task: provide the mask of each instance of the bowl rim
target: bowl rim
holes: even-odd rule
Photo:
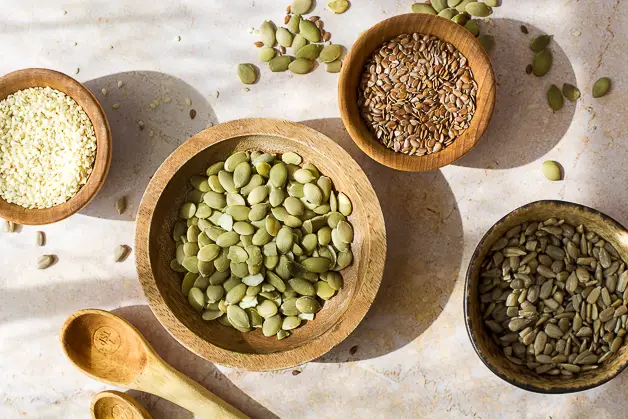
[[[42,225],[51,224],[66,219],[86,207],[95,197],[105,183],[110,168],[112,157],[112,132],[106,114],[94,94],[84,85],[70,76],[55,70],[43,68],[28,68],[17,70],[0,77],[0,84],[10,84],[24,79],[31,80],[26,88],[37,87],[51,87],[62,92],[73,99],[86,112],[94,113],[95,119],[89,118],[97,137],[97,147],[92,170],[85,185],[81,186],[77,193],[64,203],[49,208],[39,209],[28,209],[15,204],[11,204],[1,199],[3,204],[0,208],[0,217],[22,225]],[[49,80],[56,79],[63,89],[51,86]],[[78,94],[70,94],[68,90],[72,90]],[[16,92],[23,89],[15,89],[11,94]],[[77,100],[77,95],[82,97]]]
[[[589,212],[597,216],[628,234],[628,229],[613,218],[605,214],[600,211],[585,205],[563,200],[538,200],[521,206],[511,211],[496,222],[489,228],[477,245],[471,257],[465,278],[463,308],[465,321],[465,326],[467,333],[475,352],[487,368],[497,376],[506,382],[518,388],[536,393],[545,394],[566,394],[584,391],[603,385],[614,378],[622,372],[628,367],[628,359],[612,374],[592,384],[579,387],[566,387],[557,383],[558,385],[548,390],[529,384],[509,379],[496,368],[493,365],[483,353],[476,341],[476,332],[472,329],[470,317],[469,313],[471,296],[470,291],[471,273],[478,262],[478,257],[482,249],[486,244],[488,238],[498,225],[502,223],[519,211],[527,209],[533,206],[540,205],[551,204],[566,208],[576,208],[581,211]]]
[[[435,170],[448,165],[454,162],[462,157],[475,147],[488,127],[495,108],[497,83],[491,60],[481,44],[471,33],[462,26],[445,18],[434,15],[419,13],[409,13],[391,17],[380,22],[361,33],[347,54],[340,75],[338,83],[338,104],[343,122],[352,139],[361,150],[371,158],[383,165],[398,170],[412,172],[419,172]],[[446,154],[442,152],[421,156],[409,156],[389,149],[378,142],[370,132],[359,114],[358,120],[350,115],[349,109],[357,105],[350,101],[347,86],[350,78],[348,73],[353,61],[358,60],[354,56],[357,46],[367,45],[373,52],[382,42],[374,43],[371,39],[372,35],[381,28],[388,25],[394,26],[398,23],[409,19],[418,22],[424,22],[433,27],[436,23],[450,25],[449,30],[455,33],[467,42],[474,43],[480,57],[487,65],[486,75],[488,83],[486,109],[475,133],[460,149],[456,148]],[[365,129],[357,128],[363,124]],[[417,167],[420,161],[423,167]]]
[[[359,165],[340,145],[321,133],[302,124],[278,119],[264,118],[249,118],[226,122],[200,132],[179,146],[158,168],[146,189],[138,210],[135,241],[136,265],[139,281],[153,313],[165,329],[182,345],[203,359],[226,366],[254,371],[269,371],[289,368],[303,364],[321,356],[345,340],[361,322],[372,305],[382,282],[386,256],[386,229],[380,203],[370,181]],[[283,351],[260,354],[238,352],[222,348],[198,336],[175,316],[168,307],[158,288],[150,262],[149,241],[154,210],[165,188],[180,169],[192,158],[217,144],[237,137],[268,135],[282,137],[291,141],[300,141],[309,147],[324,143],[327,148],[332,148],[335,156],[339,156],[346,166],[346,172],[363,183],[362,187],[355,187],[363,200],[368,201],[373,211],[369,213],[370,225],[377,227],[369,229],[373,238],[369,243],[371,250],[369,257],[362,261],[366,266],[365,276],[369,278],[359,290],[360,304],[352,307],[350,314],[345,314],[341,322],[337,322],[325,332],[300,346]]]

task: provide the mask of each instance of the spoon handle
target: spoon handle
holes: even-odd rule
[[[188,410],[202,418],[211,419],[250,419],[250,418],[196,382],[181,373],[166,363],[155,363],[145,370],[143,384],[141,390],[146,391],[168,400]]]

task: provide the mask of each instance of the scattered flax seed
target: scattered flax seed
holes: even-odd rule
[[[292,373],[293,376],[297,376],[297,375],[301,374],[302,371],[298,370],[293,370]]]
[[[190,117],[192,120],[196,118],[197,113],[195,109],[191,109],[189,113]]]
[[[529,31],[527,27],[528,26],[522,25],[520,27],[521,32],[528,35]]]
[[[112,107],[114,109],[119,109],[120,105],[117,103],[115,104],[113,104]]]
[[[358,350],[358,346],[357,345],[352,347],[351,347],[349,351],[350,355],[354,355]]]

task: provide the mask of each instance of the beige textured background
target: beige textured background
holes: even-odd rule
[[[63,355],[56,335],[64,319],[76,309],[91,307],[111,309],[135,323],[167,361],[256,418],[450,418],[469,417],[494,418],[625,418],[627,373],[600,388],[575,395],[546,396],[524,392],[497,379],[479,360],[468,341],[462,318],[462,284],[468,260],[484,231],[507,212],[530,201],[547,198],[570,200],[592,206],[628,225],[628,130],[626,81],[628,3],[617,0],[508,0],[481,29],[497,38],[492,56],[499,84],[496,114],[480,146],[454,165],[433,173],[407,174],[391,171],[369,160],[351,143],[338,118],[335,89],[337,77],[320,69],[306,77],[263,72],[261,81],[245,94],[235,75],[236,63],[257,61],[248,28],[270,18],[280,23],[287,1],[269,0],[246,1],[0,0],[0,74],[35,65],[78,75],[102,100],[114,132],[114,160],[107,184],[91,207],[66,221],[43,228],[49,239],[45,249],[34,247],[36,228],[23,228],[18,234],[0,234],[0,418],[87,418],[90,397],[106,387],[76,372]],[[120,265],[111,261],[114,246],[133,243],[133,215],[150,176],[172,149],[208,124],[255,115],[303,121],[339,142],[357,159],[372,180],[384,209],[389,239],[389,256],[381,292],[366,319],[348,340],[321,359],[303,366],[298,377],[290,372],[250,373],[211,365],[183,349],[159,326],[147,307],[136,278],[133,256]],[[323,18],[335,42],[350,46],[359,33],[382,19],[408,11],[412,0],[357,0],[346,15],[334,16],[325,8],[326,0],[320,0],[315,13]],[[518,30],[524,21],[533,35],[544,32],[553,34],[554,69],[543,80],[525,75],[524,68],[532,60],[527,37]],[[567,103],[563,110],[553,115],[545,103],[545,91],[550,84],[577,83],[585,96],[577,104]],[[191,419],[191,415],[163,400],[133,392],[156,418]],[[540,164],[546,159],[556,159],[565,167],[566,180],[552,184],[541,177]],[[613,93],[595,101],[589,96],[592,83],[602,75],[613,78]],[[41,252],[58,254],[60,263],[41,273],[34,268],[35,259]],[[129,196],[130,211],[119,218],[113,204],[122,193]],[[150,111],[149,102],[169,96],[173,102]],[[191,99],[198,116],[190,122],[185,97]],[[135,123],[140,118],[148,125],[141,133]],[[354,356],[348,352],[353,345],[359,346]],[[106,98],[99,91],[104,87],[110,90]]]

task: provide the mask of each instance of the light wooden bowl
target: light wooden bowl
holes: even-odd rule
[[[73,98],[84,110],[93,124],[97,142],[97,150],[92,172],[86,184],[71,199],[64,203],[47,209],[27,209],[0,199],[0,218],[24,225],[40,225],[53,223],[65,219],[82,209],[93,199],[104,183],[111,163],[112,147],[112,140],[110,128],[105,114],[95,96],[84,86],[74,79],[62,73],[47,69],[31,68],[12,72],[0,78],[0,101],[20,90],[35,87],[50,87],[60,91]]]
[[[339,104],[342,120],[352,138],[362,151],[381,164],[401,171],[418,172],[434,170],[454,162],[473,148],[487,128],[493,112],[496,98],[495,78],[490,59],[482,46],[472,34],[463,27],[447,19],[427,14],[414,13],[396,16],[383,21],[362,33],[352,47],[343,65],[339,80],[338,88]],[[467,58],[478,86],[476,101],[476,111],[469,128],[448,147],[437,153],[421,156],[410,156],[390,150],[378,141],[362,119],[358,104],[358,89],[365,64],[380,45],[400,35],[411,33],[419,33],[433,35],[453,45]]]
[[[386,254],[386,240],[384,219],[377,197],[368,179],[357,163],[341,147],[325,136],[301,124],[271,119],[245,119],[226,123],[207,129],[188,140],[170,155],[155,174],[144,195],[137,215],[136,244],[137,268],[141,285],[153,311],[164,327],[183,345],[206,360],[234,367],[258,371],[288,368],[307,362],[322,355],[345,339],[360,322],[373,302],[381,282]],[[180,290],[181,276],[170,269],[169,264],[175,254],[175,247],[171,234],[178,210],[189,188],[189,180],[192,175],[204,173],[209,165],[219,160],[225,160],[233,151],[260,150],[276,153],[294,151],[319,168],[321,172],[331,177],[337,189],[346,193],[353,203],[354,211],[349,218],[355,228],[354,263],[342,273],[346,286],[317,313],[316,319],[299,328],[288,338],[281,340],[264,337],[260,330],[248,333],[242,333],[214,322],[205,322],[190,306]]]
[[[511,228],[527,221],[539,221],[554,217],[576,226],[581,224],[600,235],[603,239],[612,244],[624,260],[628,260],[628,230],[610,217],[594,209],[578,204],[562,201],[537,201],[516,209],[497,222],[485,235],[479,243],[472,257],[466,276],[464,304],[465,320],[468,333],[475,350],[483,362],[492,372],[509,383],[526,390],[549,394],[560,394],[586,390],[603,384],[615,377],[628,366],[628,346],[623,345],[618,354],[598,369],[581,373],[573,377],[550,377],[536,374],[525,366],[517,366],[506,359],[501,350],[491,339],[489,331],[485,328],[480,309],[480,297],[478,288],[480,281],[480,269],[483,261],[495,241]]]

